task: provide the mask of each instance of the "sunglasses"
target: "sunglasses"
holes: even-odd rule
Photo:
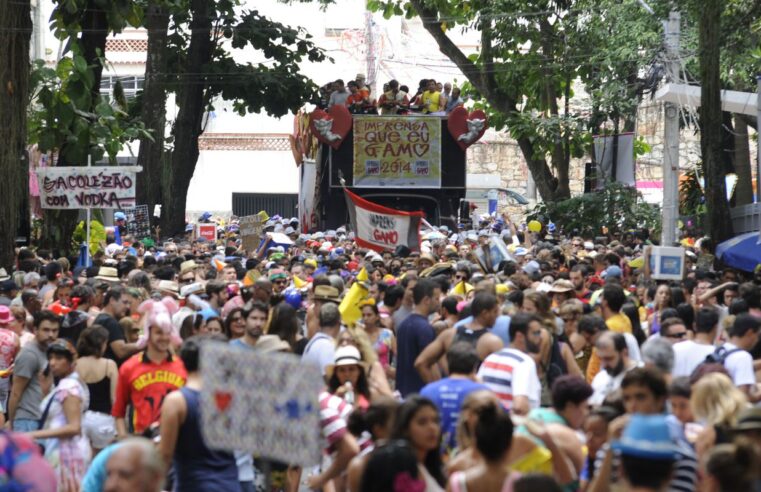
[[[181,278],[180,281],[181,284],[189,284],[194,282],[194,277],[188,277],[186,278]]]
[[[284,285],[288,283],[287,280],[281,279],[280,280],[276,280],[272,283],[279,285]]]
[[[667,338],[671,338],[680,339],[684,338],[687,336],[687,332],[685,331],[686,332],[672,333],[666,336]]]
[[[466,277],[463,275],[458,275],[460,274],[456,275],[455,274],[455,279],[458,280],[464,280]]]
[[[231,318],[231,322],[240,322],[244,321],[243,317],[241,316],[235,316]]]

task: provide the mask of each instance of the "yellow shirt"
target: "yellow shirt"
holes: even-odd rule
[[[424,91],[421,97],[421,101],[423,108],[424,112],[429,113],[440,111],[440,97],[441,95],[439,91],[434,92]]]
[[[630,319],[626,315],[619,313],[612,316],[606,320],[606,325],[610,331],[618,333],[632,333],[632,327]],[[600,361],[595,349],[594,348],[587,367],[586,377],[588,382],[591,382],[594,377],[600,370]]]

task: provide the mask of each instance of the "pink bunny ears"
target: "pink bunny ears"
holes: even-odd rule
[[[152,299],[147,300],[140,304],[138,308],[138,313],[145,314],[144,321],[144,330],[146,334],[152,326],[158,327],[167,332],[173,332],[172,315],[179,311],[179,306],[173,298],[167,296],[160,301],[156,301]]]

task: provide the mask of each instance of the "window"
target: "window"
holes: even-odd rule
[[[144,84],[144,76],[125,76],[103,75],[101,80],[100,89],[101,94],[109,96],[109,98],[113,96],[113,91],[117,81],[121,82],[125,95],[129,99],[135,97],[138,91],[142,89]]]

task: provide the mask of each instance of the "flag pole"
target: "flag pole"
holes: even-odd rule
[[[90,249],[91,227],[91,208],[87,206],[86,211],[86,232],[85,263],[85,267],[91,267],[90,258]],[[88,154],[88,164],[87,162],[88,169],[91,165],[92,155]]]

